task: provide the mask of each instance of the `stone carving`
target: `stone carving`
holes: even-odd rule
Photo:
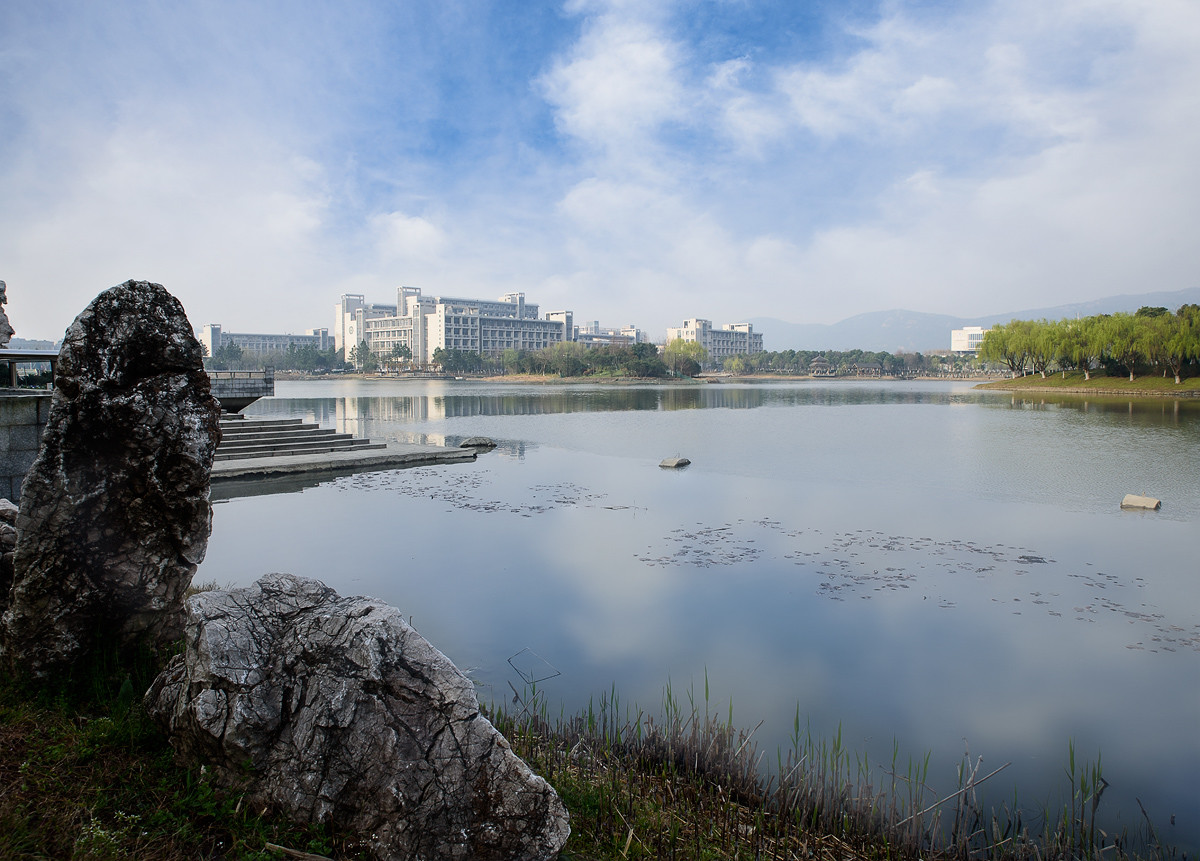
[[[145,695],[146,710],[165,726],[181,761],[207,764],[215,780],[246,793],[246,801],[276,809],[298,822],[329,822],[362,835],[375,859],[548,859],[556,856],[570,834],[567,816],[558,796],[513,753],[508,743],[480,713],[471,682],[444,656],[407,624],[397,609],[367,597],[344,598],[318,581],[272,573],[246,589],[198,594],[189,599],[185,654],[176,657]]]
[[[0,279],[0,348],[7,347],[11,339],[15,335],[15,331],[11,325],[3,306],[7,303],[6,290],[6,285],[4,281]]]
[[[210,531],[209,472],[220,434],[218,406],[211,396],[200,349],[180,303],[159,284],[130,281],[101,293],[69,326],[60,352],[51,405],[39,454],[23,484],[18,517],[13,583],[0,624],[0,666],[37,678],[75,663],[97,648],[124,648],[143,638],[159,642],[176,639],[182,631],[184,594],[205,552]]]

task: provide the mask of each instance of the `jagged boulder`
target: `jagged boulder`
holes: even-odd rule
[[[297,822],[332,823],[360,834],[376,859],[548,859],[556,856],[570,833],[565,809],[554,791],[513,753],[508,743],[481,714],[471,682],[406,622],[397,609],[370,598],[344,598],[318,581],[272,573],[246,589],[200,593],[188,599],[186,646],[146,693],[145,707],[166,729],[181,761],[206,764],[217,783],[244,791],[249,802],[278,810]]]
[[[101,293],[69,326],[60,351],[51,406],[39,453],[22,486],[11,591],[0,597],[0,666],[37,678],[71,667],[99,647],[122,649],[142,640],[161,642],[176,639],[182,631],[184,594],[205,552],[210,531],[209,472],[220,435],[218,406],[211,395],[200,348],[180,303],[159,284],[130,281]]]

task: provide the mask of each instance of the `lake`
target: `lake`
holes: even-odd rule
[[[964,382],[822,381],[672,385],[524,384],[379,379],[276,383],[276,396],[250,406],[247,415],[304,418],[378,440],[454,444],[474,434],[492,437],[499,447],[471,463],[263,485],[263,494],[215,500],[211,544],[196,580],[243,585],[272,570],[319,578],[344,594],[368,594],[393,604],[477,683],[482,701],[508,700],[524,676],[538,678],[555,711],[575,712],[615,686],[623,701],[657,712],[666,684],[702,699],[707,676],[712,708],[748,729],[763,722],[755,738],[770,754],[789,737],[797,710],[810,729],[887,765],[897,744],[903,760],[931,752],[930,783],[951,792],[964,750],[985,761],[980,774],[1013,763],[988,784],[993,796],[1035,808],[1061,802],[1069,742],[1086,762],[1099,756],[1109,784],[1099,813],[1110,826],[1141,827],[1140,799],[1164,841],[1200,847],[1200,564],[1200,401],[1122,400],[977,391]],[[1119,502],[1130,491],[1163,499],[1158,512],[1121,511]],[[683,471],[660,470],[658,461],[679,454],[692,460]]]

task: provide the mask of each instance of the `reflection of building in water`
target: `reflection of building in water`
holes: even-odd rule
[[[407,347],[414,363],[429,364],[436,349],[455,350],[496,357],[508,350],[527,351],[539,350],[560,342],[575,339],[571,311],[552,312],[540,320],[538,305],[526,302],[524,293],[509,293],[496,301],[423,296],[419,288],[401,286],[397,291],[396,305],[369,304],[361,294],[344,294],[335,308],[334,336],[336,347],[348,352],[363,341],[372,352],[383,357],[390,356],[395,346]]]
[[[359,397],[337,398],[336,403],[336,420],[339,431],[353,433],[364,427],[363,422],[376,421],[391,423],[410,423],[441,419],[447,417],[440,404],[441,399],[429,396],[411,396],[407,397]]]
[[[737,323],[716,328],[709,320],[694,318],[685,320],[682,327],[667,329],[667,343],[680,339],[686,342],[696,342],[706,350],[709,362],[718,363],[732,356],[763,352],[763,334],[753,332],[752,323]]]

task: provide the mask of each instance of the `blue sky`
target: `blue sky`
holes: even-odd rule
[[[819,1],[655,0],[112,3],[10,0],[0,6],[0,268],[18,337],[55,338],[98,291],[131,277],[162,282],[182,300],[195,327],[214,321],[233,331],[292,331],[332,324],[332,307],[343,291],[386,302],[400,283],[447,295],[491,297],[519,289],[546,311],[564,309],[606,325],[638,324],[658,339],[687,316],[723,323],[767,315],[795,322],[834,322],[857,313],[895,308],[970,316],[1197,285],[1200,251],[1200,5],[1192,0]]]

